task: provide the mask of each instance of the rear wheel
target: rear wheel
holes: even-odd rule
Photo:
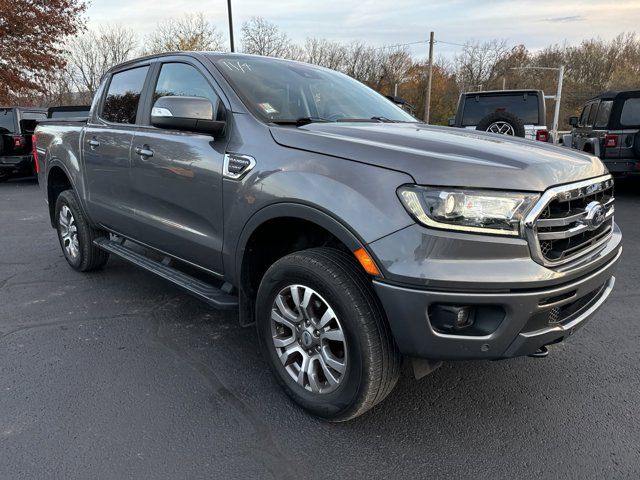
[[[314,414],[332,421],[344,421],[358,416],[384,399],[396,384],[400,368],[401,358],[393,339],[383,311],[371,288],[369,279],[361,270],[352,257],[338,250],[327,248],[316,248],[293,253],[279,260],[271,266],[262,279],[257,298],[257,326],[261,347],[277,380],[291,398],[304,408]]]
[[[10,176],[11,175],[7,172],[0,171],[0,183],[4,182],[8,180],[9,180]]]
[[[55,213],[56,226],[60,243],[64,256],[71,267],[79,271],[87,272],[101,268],[107,263],[109,255],[95,246],[92,242],[97,238],[106,236],[105,232],[91,227],[80,207],[75,193],[71,190],[66,190],[59,195],[56,202]]]

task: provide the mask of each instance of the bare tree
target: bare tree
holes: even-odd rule
[[[371,47],[359,42],[354,42],[345,47],[343,66],[343,72],[359,81],[370,84],[374,83],[383,74],[381,70],[381,64],[382,50]]]
[[[382,57],[381,66],[385,80],[391,84],[401,83],[411,67],[413,63],[410,53],[406,48],[397,48],[389,50],[385,50]]]
[[[347,50],[344,46],[339,43],[322,38],[308,38],[305,42],[306,60],[310,63],[329,68],[339,70],[343,66]]]
[[[144,53],[149,54],[176,51],[225,51],[225,46],[222,35],[218,29],[208,21],[202,13],[184,15],[181,19],[172,19],[158,24],[151,35],[145,39]]]
[[[90,95],[94,94],[105,71],[112,67],[129,59],[135,54],[138,45],[135,33],[131,30],[116,25],[102,28],[96,32],[91,31],[71,40],[67,46],[69,51],[68,58],[69,67],[66,71],[77,89],[81,91],[87,91]]]
[[[478,90],[488,83],[494,76],[496,67],[509,51],[505,40],[494,40],[484,43],[467,43],[463,48],[461,53],[455,57],[454,61],[461,90],[469,89]]]
[[[241,28],[242,38],[242,46],[243,52],[251,54],[276,57],[285,57],[292,53],[299,53],[291,51],[289,39],[285,33],[281,32],[278,26],[265,20],[263,17],[252,17],[251,19],[243,23]]]

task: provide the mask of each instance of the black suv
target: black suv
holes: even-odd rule
[[[34,167],[32,151],[32,135],[38,121],[47,119],[47,109],[28,107],[10,107],[8,108],[0,108],[0,182],[5,181],[13,175],[30,175],[34,173]]]
[[[570,123],[573,128],[571,134],[565,136],[563,143],[568,146],[600,157],[612,174],[621,176],[640,172],[640,90],[632,91],[611,91],[603,93],[589,100],[584,106],[580,116],[570,117]]]

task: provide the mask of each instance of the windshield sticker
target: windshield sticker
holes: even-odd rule
[[[249,64],[240,62],[240,61],[233,62],[229,61],[224,61],[223,64],[224,65],[230,70],[244,73],[246,72],[250,72],[251,68]]]
[[[258,103],[257,105],[267,114],[274,114],[278,113],[278,109],[277,111],[270,103]]]

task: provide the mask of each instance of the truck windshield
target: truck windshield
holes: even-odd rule
[[[261,58],[229,56],[215,58],[214,63],[241,98],[247,107],[265,121],[287,123],[302,119],[309,121],[371,120],[379,121],[416,122],[417,120],[387,99],[361,83],[343,74],[330,70],[300,63]]]
[[[501,95],[468,95],[465,101],[464,106],[462,122],[462,126],[475,126],[487,115],[497,112],[508,112],[515,115],[522,120],[524,124],[528,124],[537,125],[539,121],[539,102],[537,93]]]
[[[0,111],[0,133],[15,133],[15,118],[13,110],[8,108],[2,108]]]

